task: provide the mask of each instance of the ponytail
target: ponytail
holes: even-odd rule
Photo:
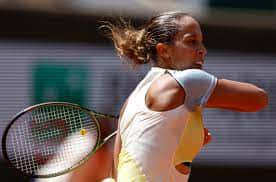
[[[118,54],[121,58],[124,58],[134,66],[144,64],[150,62],[151,57],[146,47],[147,36],[147,32],[143,29],[136,29],[132,26],[123,22],[122,25],[114,25],[110,23],[106,24],[108,25],[101,26],[108,29],[109,31],[109,36],[112,40],[114,44],[116,50]]]
[[[143,29],[136,29],[128,23],[126,23],[123,19],[119,24],[115,25],[105,21],[106,25],[100,26],[103,28],[107,28],[109,37],[112,39],[117,52],[120,57],[127,58],[127,60],[135,66],[137,65],[149,63],[150,61],[158,62],[158,57],[156,49],[156,46],[158,43],[171,44],[174,42],[176,34],[180,31],[178,22],[181,18],[189,15],[183,12],[179,11],[173,11],[171,12],[166,12],[151,18],[145,25]]]

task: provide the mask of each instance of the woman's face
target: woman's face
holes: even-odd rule
[[[169,46],[169,51],[170,57],[168,61],[169,61],[170,67],[180,70],[188,69],[192,68],[201,69],[204,63],[204,59],[206,55],[207,51],[203,44],[203,38],[199,23],[194,19],[192,17],[186,16],[179,20],[179,26],[180,30],[177,34],[175,38],[175,40],[173,44]]]

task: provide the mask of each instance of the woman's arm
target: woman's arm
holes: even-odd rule
[[[129,99],[127,99],[124,104],[120,112],[120,115],[118,123],[117,134],[115,139],[114,152],[113,156],[114,158],[114,169],[113,173],[115,180],[117,177],[117,171],[119,160],[119,155],[121,150],[122,140],[121,142],[120,129],[120,121],[126,107],[128,100]]]
[[[254,112],[258,111],[267,106],[268,102],[268,96],[266,92],[262,89],[252,84],[234,81],[223,79],[218,79],[216,86],[213,92],[209,98],[205,106],[211,108],[220,108],[227,109],[244,112]]]
[[[114,159],[114,163],[113,178],[115,178],[116,180],[117,176],[117,167],[118,169],[119,156],[121,148],[121,138],[119,132],[119,128],[118,126],[117,133],[115,140],[114,153],[113,155]]]

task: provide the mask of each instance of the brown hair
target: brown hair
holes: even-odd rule
[[[167,12],[158,15],[152,18],[141,28],[136,29],[128,23],[121,19],[121,23],[115,25],[108,22],[102,26],[106,28],[110,31],[109,36],[113,41],[115,47],[120,57],[128,58],[134,65],[145,64],[151,61],[157,61],[157,56],[156,47],[157,43],[162,43],[169,44],[173,43],[175,36],[179,30],[178,26],[178,22],[183,16],[190,16],[185,13],[177,11]]]

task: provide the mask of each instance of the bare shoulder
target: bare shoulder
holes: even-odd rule
[[[173,77],[169,74],[164,74],[158,79],[153,82],[148,91],[146,95],[146,99],[145,101],[148,108],[154,111],[167,111],[175,108],[183,104],[185,99],[185,93],[183,89]]]

